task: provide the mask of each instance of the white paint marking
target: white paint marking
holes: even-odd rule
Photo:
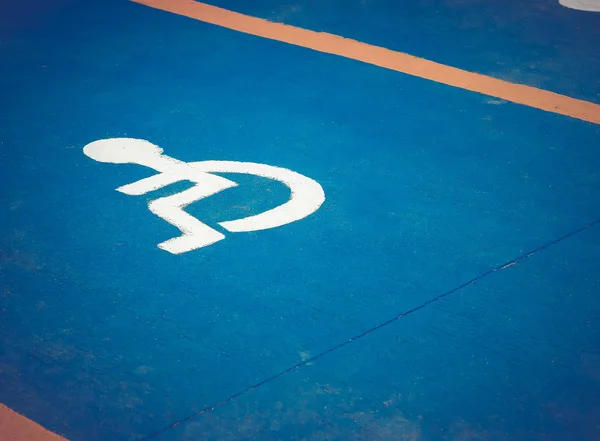
[[[117,164],[130,163],[142,165],[160,172],[150,177],[116,188],[120,192],[130,195],[142,195],[180,181],[191,181],[197,185],[174,195],[157,199],[149,203],[150,211],[178,228],[183,235],[158,244],[160,248],[175,254],[179,254],[210,245],[225,238],[223,234],[203,223],[183,210],[187,205],[239,184],[228,179],[212,174],[220,172],[249,174],[277,180],[289,187],[291,191],[291,197],[289,201],[268,211],[244,218],[219,223],[220,226],[231,232],[246,232],[262,230],[278,227],[299,220],[312,214],[321,206],[325,199],[324,191],[316,181],[290,170],[263,164],[228,161],[205,161],[188,163],[163,155],[163,149],[145,140],[129,138],[113,138],[93,142],[83,147],[84,154],[97,161]]]
[[[559,0],[559,3],[565,7],[572,9],[583,11],[592,12],[600,12],[600,0]]]
[[[291,199],[284,204],[263,213],[241,219],[218,223],[230,232],[244,232],[255,231],[278,227],[301,219],[315,212],[325,200],[324,192],[320,184],[313,180],[291,170],[262,164],[230,161],[203,161],[189,164],[196,169],[206,172],[224,172],[249,174],[277,180],[283,183],[291,189]]]

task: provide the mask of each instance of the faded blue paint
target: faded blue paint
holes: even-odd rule
[[[74,441],[135,440],[220,401],[297,363],[543,244],[600,218],[599,126],[516,105],[355,62],[236,33],[125,2],[72,2],[30,26],[4,25],[1,31],[0,192],[0,401]],[[570,432],[582,440],[597,440],[600,357],[598,350],[598,227],[594,227],[323,358],[158,437],[162,441],[201,439],[300,439],[320,430],[322,439],[387,439],[384,430],[409,431],[432,441],[470,429],[493,440],[562,439]],[[317,213],[299,222],[269,231],[235,235],[214,246],[176,257],[158,249],[156,244],[173,236],[174,229],[147,211],[148,198],[124,196],[113,189],[149,175],[140,167],[96,163],[83,155],[81,147],[95,139],[120,136],[141,137],[162,146],[170,156],[189,161],[210,159],[252,161],[287,167],[319,181],[328,199]],[[441,3],[407,7],[403,15],[386,2],[374,2],[359,15],[359,2],[341,11],[335,2],[306,2],[285,21],[350,36],[488,74],[502,70],[493,50],[514,58],[519,76],[535,57],[551,58],[555,64],[537,64],[528,72],[551,89],[594,100],[598,85],[590,79],[600,64],[589,42],[598,37],[589,16],[548,4],[527,18],[546,39],[529,48],[517,44],[510,27],[457,26],[457,9]],[[277,205],[288,197],[286,188],[265,180],[247,177],[244,185],[193,205],[189,211],[210,224]],[[562,18],[566,30],[578,23],[583,30],[575,37],[555,32],[551,25]],[[271,18],[272,3],[255,2],[247,12]],[[524,13],[521,5],[499,10],[499,23]],[[491,54],[478,47],[485,33],[493,43]],[[388,33],[392,15],[402,23],[397,34]],[[469,14],[479,14],[487,6],[463,4]],[[569,74],[581,79],[576,85],[560,72],[581,64]],[[186,187],[180,183],[156,194],[167,194]],[[221,5],[244,11],[235,1]],[[558,40],[570,50],[557,50]]]

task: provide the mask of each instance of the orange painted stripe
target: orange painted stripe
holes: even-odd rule
[[[17,413],[0,403],[0,440],[5,441],[67,441],[66,439],[47,430],[36,423]]]
[[[241,14],[192,0],[131,0],[137,3],[241,32],[356,60],[411,75],[535,108],[575,118],[600,125],[600,105],[529,86],[509,82],[488,76],[467,71],[413,56],[331,34],[312,31]]]

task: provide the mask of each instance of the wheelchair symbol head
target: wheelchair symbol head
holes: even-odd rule
[[[163,149],[148,141],[140,139],[128,138],[114,138],[95,141],[85,146],[84,151],[85,155],[99,162],[120,164],[129,163],[143,164],[155,160],[161,156]]]

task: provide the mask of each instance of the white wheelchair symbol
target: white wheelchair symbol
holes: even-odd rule
[[[220,226],[230,232],[250,232],[278,227],[304,218],[315,212],[325,200],[325,194],[320,184],[313,180],[291,170],[263,164],[231,161],[206,161],[186,163],[163,154],[163,149],[145,140],[129,138],[112,138],[93,142],[85,146],[83,150],[84,154],[97,161],[116,164],[133,163],[154,169],[158,174],[120,187],[115,190],[130,195],[142,195],[180,181],[191,181],[197,185],[174,195],[157,199],[149,203],[150,211],[178,228],[182,235],[158,244],[159,248],[174,254],[180,254],[211,245],[225,238],[225,235],[203,223],[183,210],[187,205],[239,184],[213,173],[239,173],[255,175],[280,181],[291,189],[291,199],[284,204],[259,214],[231,221],[219,222]]]

